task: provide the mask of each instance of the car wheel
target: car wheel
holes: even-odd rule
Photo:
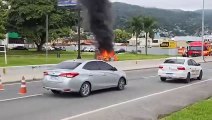
[[[191,81],[191,80],[190,76],[191,78],[190,73],[189,74],[188,72],[187,77],[185,81],[186,83],[190,83]]]
[[[166,78],[164,77],[159,78],[161,79],[161,81],[165,82],[166,80]]]
[[[198,78],[197,76],[197,80],[202,80],[203,72],[201,69],[199,76]]]
[[[54,93],[56,95],[58,95],[62,93],[61,91],[55,90],[51,90],[53,94]]]
[[[91,91],[91,86],[88,82],[84,82],[86,83],[83,83],[80,89],[80,94],[82,97],[86,97],[89,96],[89,95]]]
[[[119,90],[123,90],[125,88],[126,82],[124,78],[120,78],[119,83],[118,81],[117,89]]]

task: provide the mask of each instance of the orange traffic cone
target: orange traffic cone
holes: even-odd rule
[[[19,90],[19,94],[26,94],[27,92],[26,83],[24,75],[22,78],[21,84],[21,88]]]
[[[0,76],[0,91],[3,91],[4,89],[4,85],[3,87],[1,75]]]

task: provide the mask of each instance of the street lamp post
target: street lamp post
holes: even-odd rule
[[[62,8],[69,9],[71,10],[69,11],[77,11],[78,17],[78,29],[77,27],[78,31],[78,52],[77,59],[81,59],[81,55],[80,51],[81,53],[80,49],[81,51],[80,46],[81,34],[80,30],[81,26],[81,14],[80,16],[81,12],[81,7],[79,3],[78,4],[78,0],[57,0],[58,2],[58,6]]]
[[[78,54],[77,59],[81,59],[81,48],[80,46],[81,42],[80,44],[81,38],[81,29],[80,31],[81,27],[81,14],[80,13],[81,11],[79,7],[78,12],[78,31],[77,29],[78,33]]]
[[[204,55],[204,26],[205,22],[204,24],[205,20],[204,21],[205,17],[205,0],[203,0],[203,4],[202,15],[202,58],[205,62]]]
[[[49,22],[49,17],[47,13],[46,15],[46,62],[47,64],[48,54],[48,42],[49,34],[48,30]]]

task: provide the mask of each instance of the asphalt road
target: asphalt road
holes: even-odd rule
[[[72,119],[87,120],[90,116],[90,120],[103,120],[102,118],[113,120],[117,120],[125,118],[124,115],[116,111],[123,111],[131,107],[131,111],[127,111],[129,120],[141,120],[137,118],[133,119],[134,112],[140,110],[135,106],[139,106],[133,102],[142,99],[146,99],[147,101],[140,101],[139,105],[143,105],[147,104],[153,109],[155,105],[153,101],[151,103],[150,101],[154,99],[159,102],[158,99],[161,100],[162,94],[168,92],[175,93],[173,97],[169,96],[168,101],[174,99],[179,94],[184,94],[182,93],[190,94],[193,96],[199,96],[191,94],[191,92],[197,89],[201,89],[205,88],[210,89],[212,84],[211,80],[212,78],[212,63],[206,63],[202,64],[204,71],[204,76],[202,81],[193,81],[189,84],[186,84],[180,80],[174,80],[167,82],[161,82],[157,76],[157,69],[145,69],[141,70],[127,71],[128,81],[129,79],[128,85],[124,91],[118,91],[114,89],[104,90],[94,92],[91,96],[84,98],[79,97],[77,94],[65,94],[57,96],[53,95],[50,91],[43,90],[40,81],[27,83],[28,92],[26,95],[22,96],[18,94],[18,90],[21,84],[18,83],[5,85],[5,91],[0,91],[0,120],[51,120]],[[201,99],[211,96],[212,89],[209,93],[202,95]],[[182,89],[186,89],[187,92],[183,92]],[[196,99],[191,99],[193,103]],[[138,110],[132,110],[132,108],[136,108]],[[163,104],[160,104],[160,107],[163,107]],[[182,107],[188,104],[184,104],[180,107]],[[155,95],[160,95],[157,97],[153,96]],[[114,108],[110,111],[109,108]],[[148,98],[152,96],[155,98]],[[142,111],[138,112],[142,114]],[[174,90],[179,90],[177,92]],[[185,98],[181,96],[182,99]],[[145,115],[139,114],[143,116]],[[150,119],[151,117],[147,118]]]

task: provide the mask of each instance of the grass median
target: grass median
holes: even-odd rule
[[[160,120],[212,120],[212,97],[211,99],[199,102],[180,111],[172,114],[169,116],[162,119]]]
[[[8,61],[8,65],[5,65],[4,62],[4,55],[2,54],[0,54],[0,66],[4,67],[5,66],[15,66],[28,65],[32,65],[49,64],[54,64],[67,60],[77,59],[77,52],[71,51],[49,51],[47,61],[46,58],[45,51],[41,52],[38,52],[34,50],[24,51],[14,51],[10,50],[12,51],[8,51],[7,55]],[[148,56],[141,54],[123,53],[117,55],[120,61],[127,60],[136,60],[153,59],[157,59],[169,57],[168,55],[146,55]],[[81,52],[82,59],[90,60],[88,59],[94,59],[94,53]],[[60,58],[57,58],[57,53],[60,53]]]

